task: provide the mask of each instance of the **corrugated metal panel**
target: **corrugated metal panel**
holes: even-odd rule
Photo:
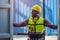
[[[0,33],[7,33],[8,31],[8,9],[0,9]]]
[[[57,23],[57,16],[58,14],[57,9],[58,11],[57,6],[57,0],[45,0],[46,5],[50,8],[46,8],[46,19],[48,19],[51,24],[57,25],[58,21]],[[57,30],[52,30],[54,29],[47,28],[46,30],[46,34],[50,35],[54,35],[57,34]]]

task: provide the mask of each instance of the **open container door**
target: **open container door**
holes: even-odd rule
[[[13,0],[0,0],[0,40],[13,40],[13,31],[12,33],[13,29],[13,23],[12,25],[13,21]]]

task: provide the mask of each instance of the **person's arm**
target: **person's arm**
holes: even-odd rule
[[[46,20],[44,20],[45,26],[46,26],[53,29],[57,29],[57,25],[53,25]]]
[[[23,27],[27,25],[28,25],[28,18],[27,20],[21,23],[13,23],[13,26],[16,27]]]

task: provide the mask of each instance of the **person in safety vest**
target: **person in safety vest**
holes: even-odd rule
[[[30,34],[29,37],[31,40],[35,40],[32,38],[36,38],[36,39],[37,40],[37,38],[39,38],[45,37],[45,32],[44,34],[45,30],[45,27],[48,27],[53,29],[57,29],[57,25],[53,25],[47,21],[47,20],[42,17],[41,17],[38,15],[42,12],[42,8],[38,5],[37,4],[33,6],[32,6],[31,10],[32,8],[32,18],[30,18],[21,23],[13,23],[13,26],[16,27],[22,27],[27,26],[28,28],[28,33]],[[35,33],[35,34],[34,35],[34,33]]]

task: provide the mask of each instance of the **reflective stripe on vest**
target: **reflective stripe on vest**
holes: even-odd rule
[[[45,30],[45,29],[44,25],[36,25],[36,32],[44,32]],[[34,32],[34,25],[28,25],[28,32]],[[44,24],[44,20],[41,16],[37,21],[36,24]],[[34,24],[33,20],[32,19],[31,17],[28,22],[28,24]]]

